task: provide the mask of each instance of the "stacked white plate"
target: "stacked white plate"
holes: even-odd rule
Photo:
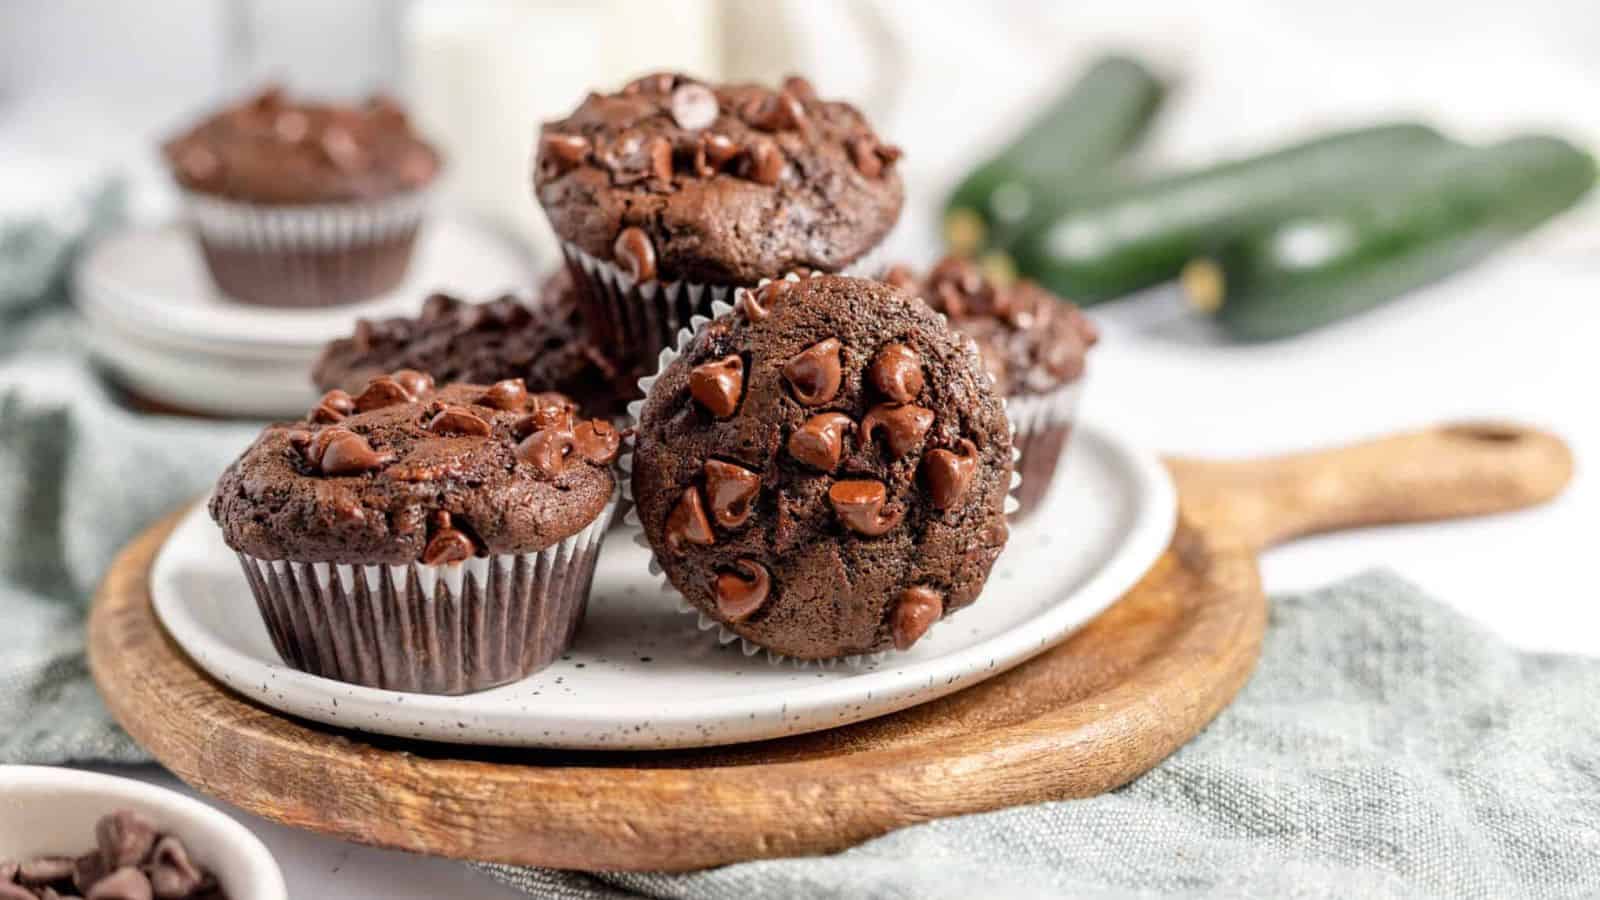
[[[357,319],[416,314],[427,294],[441,290],[476,301],[509,292],[526,295],[532,288],[533,269],[525,254],[499,235],[466,221],[444,219],[423,229],[407,280],[390,294],[355,304],[306,310],[269,308],[238,303],[223,296],[212,283],[191,235],[179,224],[129,229],[105,238],[83,255],[75,274],[76,303],[88,323],[94,355],[125,387],[144,399],[189,411],[216,415],[272,418],[302,415],[318,394],[309,379],[310,369],[327,341],[351,334]]]

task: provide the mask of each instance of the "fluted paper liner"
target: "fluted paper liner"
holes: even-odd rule
[[[1060,464],[1072,431],[1085,380],[1081,378],[1046,393],[1018,395],[1007,398],[1007,408],[1014,430],[1014,445],[1021,454],[1018,469],[1027,487],[1015,493],[1019,506],[1014,515],[1015,520],[1024,520],[1041,507]]]
[[[360,565],[262,560],[243,553],[238,554],[277,653],[287,665],[315,675],[379,689],[434,694],[459,694],[491,688],[524,678],[555,661],[570,645],[582,621],[601,544],[618,502],[615,493],[597,518],[580,531],[540,551],[475,558],[449,565]]]
[[[415,191],[377,202],[270,206],[233,201],[191,191],[184,194],[185,217],[196,233],[209,271],[224,293],[243,302],[275,306],[314,307],[359,301],[391,290],[401,282],[408,267],[417,233],[431,201],[428,191]]]
[[[701,631],[714,632],[719,645],[738,642],[745,657],[763,653],[771,664],[791,663],[803,669],[813,665],[823,668],[832,668],[841,664],[850,668],[864,668],[877,663],[896,651],[890,650],[825,659],[805,659],[787,656],[746,639],[692,604],[672,585],[645,534],[631,491],[633,452],[631,446],[619,459],[623,497],[629,508],[623,521],[633,532],[634,543],[650,552],[648,564],[650,573],[661,578],[661,592],[675,598],[677,612],[697,616],[697,626]],[[713,302],[709,316],[693,316],[688,327],[680,329],[671,346],[659,350],[657,372],[638,381],[640,392],[646,396],[668,366],[681,355],[694,335],[714,318],[734,310],[728,302]],[[1016,495],[1023,481],[1017,465],[1021,453],[1014,445],[1012,454],[1014,466],[1009,492],[1005,500],[1005,513],[1013,517],[1020,505]],[[636,433],[645,400],[639,398],[627,406]],[[1014,440],[1017,429],[1014,419],[1010,424]],[[786,280],[799,281],[798,275],[789,274]],[[762,279],[761,286],[772,279]]]
[[[730,302],[739,285],[714,285],[685,280],[637,281],[612,262],[598,258],[570,242],[561,243],[568,268],[585,288],[592,310],[604,323],[606,337],[614,343],[615,358],[629,363],[654,357],[661,349],[674,347],[680,330],[695,328],[694,319],[714,316],[713,304]],[[842,270],[841,274],[872,277],[881,273],[885,240],[879,244]]]

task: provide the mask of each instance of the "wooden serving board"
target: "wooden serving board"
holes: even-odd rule
[[[827,732],[712,750],[630,753],[484,750],[377,738],[293,720],[239,698],[200,672],[158,626],[149,597],[149,568],[178,514],[154,525],[121,552],[97,594],[88,632],[93,675],[116,719],[166,766],[200,790],[277,821],[350,840],[449,857],[590,870],[692,869],[750,859],[830,852],[912,822],[1045,800],[1090,796],[1115,788],[1149,770],[1203,728],[1244,685],[1257,659],[1268,615],[1255,561],[1258,551],[1295,536],[1352,527],[1494,513],[1538,503],[1557,495],[1571,476],[1572,456],[1557,437],[1498,423],[1437,428],[1337,450],[1246,462],[1168,461],[1180,492],[1180,524],[1168,550],[1126,597],[1054,650],[963,692],[894,715]]]

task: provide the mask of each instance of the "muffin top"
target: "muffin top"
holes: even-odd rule
[[[622,370],[588,337],[570,274],[563,268],[550,275],[531,304],[510,296],[473,304],[442,293],[428,297],[419,316],[358,321],[354,335],[329,342],[313,369],[312,378],[320,390],[342,389],[357,394],[373,376],[401,369],[412,369],[429,374],[439,383],[461,382],[488,383],[521,377],[531,391],[564,393],[588,414],[615,417],[626,415],[626,403],[637,396],[637,373]]]
[[[837,272],[874,248],[896,222],[904,198],[896,164],[900,149],[881,142],[859,112],[850,104],[819,100],[806,80],[791,76],[778,91],[758,85],[709,85],[682,75],[660,73],[638,79],[616,94],[590,94],[570,117],[543,125],[534,174],[536,193],[559,236],[597,259],[611,261],[635,278],[754,285],[760,278],[802,267]]]
[[[273,424],[222,474],[209,507],[229,547],[261,559],[360,564],[452,563],[476,556],[539,551],[581,530],[600,514],[615,489],[610,465],[617,455],[621,435],[605,420],[579,421],[569,398],[554,394],[530,394],[519,379],[487,386],[457,384],[436,388],[428,375],[404,370],[372,379],[358,396],[331,390],[301,422]]]
[[[377,96],[359,107],[291,101],[280,87],[270,87],[249,99],[216,113],[163,145],[163,154],[180,185],[191,191],[244,202],[271,205],[373,201],[424,187],[433,181],[440,168],[439,154],[412,129],[406,113],[390,98]]]
[[[969,259],[950,255],[938,263],[924,279],[919,279],[905,266],[894,266],[883,276],[885,280],[922,297],[931,307],[947,316],[952,327],[976,341],[986,366],[1003,396],[1045,393],[1080,379],[1085,369],[1087,352],[1099,339],[1098,328],[1076,306],[1055,296],[1031,280],[1024,279],[1001,287]]]
[[[669,579],[693,605],[754,643],[797,658],[828,658],[911,646],[936,619],[975,600],[1008,536],[1003,507],[1012,472],[1009,422],[972,345],[954,333],[925,304],[882,282],[837,276],[781,280],[740,294],[735,310],[704,325],[649,391],[641,415],[631,484],[646,535]]]

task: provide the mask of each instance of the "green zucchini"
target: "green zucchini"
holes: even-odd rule
[[[1082,173],[1102,169],[1119,157],[1141,138],[1166,93],[1163,83],[1137,60],[1113,54],[1096,61],[997,155],[978,166],[959,184],[946,203],[945,236],[953,251],[971,254],[1006,240],[1028,218],[1032,198],[1042,190]]]
[[[1464,268],[1575,204],[1595,182],[1595,163],[1589,154],[1553,136],[1524,136],[1479,149],[1466,149],[1423,168],[1403,189],[1356,198],[1336,209],[1295,217],[1231,241],[1185,267],[1182,280],[1189,304],[1213,316],[1230,334],[1245,339],[1271,339],[1305,331],[1367,309]]]
[[[1091,195],[1066,193],[1053,196],[1044,221],[1008,248],[1016,270],[1080,305],[1105,301],[1175,278],[1185,263],[1215,241],[1261,226],[1355,190],[1375,187],[1412,171],[1424,160],[1456,146],[1437,132],[1421,124],[1397,123],[1339,132],[1257,156],[1156,178],[1135,185],[1098,191]]]

